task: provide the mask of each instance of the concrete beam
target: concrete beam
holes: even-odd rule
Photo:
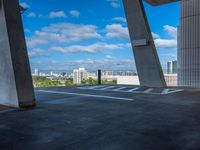
[[[138,73],[141,86],[158,87],[164,87],[167,85],[166,84],[163,73],[157,53],[154,42],[149,25],[147,19],[142,0],[123,0],[125,10],[127,19],[128,27],[132,44],[132,46],[135,58],[136,65]]]
[[[21,17],[20,8],[18,0],[0,0],[0,57],[0,104],[9,106],[18,107],[27,107],[35,105],[35,99],[32,82],[30,67],[29,63],[27,50]]]
[[[179,0],[145,0],[146,2],[154,6],[157,6],[169,3],[181,1]]]

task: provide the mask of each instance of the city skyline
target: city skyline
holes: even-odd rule
[[[85,68],[77,68],[70,72],[53,72],[55,71],[44,72],[37,69],[36,69],[32,72],[33,82],[37,87],[41,86],[50,86],[49,84],[52,82],[58,82],[57,86],[62,85],[76,85],[97,84],[98,76],[98,72],[96,71],[91,72]],[[101,81],[107,81],[103,83],[105,84],[109,84],[130,85],[140,85],[140,82],[138,76],[139,75],[135,72],[127,71],[116,71],[102,70],[101,73]],[[164,74],[165,79],[168,86],[177,86],[177,74],[175,73],[166,73],[168,74]],[[45,83],[47,79],[50,82]],[[53,84],[53,86],[56,86],[56,85]],[[115,82],[111,81],[116,81],[116,84]],[[69,81],[70,79],[70,82],[66,82]],[[40,83],[45,82],[42,84]]]
[[[58,3],[53,0],[48,0],[44,2],[29,0],[20,0],[21,4],[29,9],[23,14],[23,19],[30,61],[32,69],[37,68],[43,70],[72,70],[81,67],[87,68],[90,70],[95,70],[96,68],[104,70],[136,70],[134,62],[133,53],[131,48],[123,6],[121,1],[115,0],[104,0],[100,2],[94,1],[87,8],[83,7],[90,3],[86,1],[83,2],[79,1],[79,6],[76,2],[70,1],[66,2],[62,0]],[[179,7],[178,3],[171,4],[153,8],[152,6],[145,4],[146,11],[150,12],[148,16],[157,48],[161,63],[165,71],[167,68],[166,62],[177,59],[177,27],[179,24]],[[164,11],[169,8],[174,10],[171,12]],[[102,8],[104,8],[102,12],[97,11]],[[45,7],[47,2],[49,7]],[[161,15],[161,11],[164,13]]]

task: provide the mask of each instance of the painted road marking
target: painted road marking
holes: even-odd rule
[[[88,88],[91,89],[102,88],[106,86],[92,86]]]
[[[118,88],[113,90],[114,91],[120,91],[127,88],[128,87],[122,87]]]
[[[101,86],[97,85],[99,86],[91,86],[87,87],[87,89],[93,90],[99,89],[107,86]],[[80,89],[86,89],[85,87],[77,87]]]
[[[140,87],[138,87],[128,90],[128,92],[133,92],[140,89]]]
[[[150,88],[144,91],[143,92],[147,94],[152,92],[153,90],[153,88]]]
[[[164,95],[168,94],[177,93],[183,91],[183,89],[164,89],[161,94]]]
[[[160,89],[158,92],[158,88],[144,88],[146,89],[139,87],[138,87],[130,89],[130,86],[124,87],[126,86],[121,87],[117,86],[109,86],[105,87],[107,86],[101,87],[95,86],[95,88],[87,87],[88,86],[84,87],[78,87],[78,89],[83,89],[88,90],[86,89],[94,90],[98,90],[112,92],[112,91],[115,92],[126,92],[138,94],[149,94],[164,95],[176,93],[184,91],[183,89],[167,88],[169,89]],[[127,88],[127,90],[123,90],[125,89]]]
[[[109,96],[99,95],[85,94],[78,93],[64,92],[56,91],[42,90],[38,90],[36,91],[47,93],[57,94],[70,95],[80,96],[89,97],[102,98],[119,100],[132,101],[135,99],[127,98],[115,97]]]
[[[111,89],[117,87],[115,86],[108,86],[99,90],[106,90]]]

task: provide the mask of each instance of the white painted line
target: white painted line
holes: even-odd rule
[[[133,92],[140,89],[140,87],[138,87],[128,90],[128,92]]]
[[[99,90],[105,90],[110,89],[115,87],[117,86],[108,86]]]
[[[121,87],[113,90],[114,91],[119,91],[124,89],[128,87]]]
[[[65,92],[54,91],[42,90],[37,90],[40,92],[48,93],[57,94],[72,95],[79,96],[92,97],[99,98],[114,99],[121,100],[132,101],[135,99],[126,98],[116,97],[108,96],[98,95],[84,94],[77,93]]]
[[[166,95],[164,94],[168,94],[169,89],[164,89],[161,94]]]
[[[154,90],[151,88],[150,88],[146,90],[142,93],[146,93],[147,94],[151,92],[152,91]]]
[[[85,87],[76,87],[79,89],[84,89],[93,90],[105,87],[106,86],[87,86]]]
[[[87,87],[77,87],[77,89],[88,90],[90,89]]]
[[[169,94],[176,93],[184,91],[183,89],[164,89],[161,94],[164,95]]]
[[[93,86],[91,87],[86,88],[89,89],[93,89],[102,88],[106,86]]]
[[[107,92],[113,91],[118,92],[116,91],[121,92],[127,92],[131,93],[129,92],[136,94],[153,94],[160,95],[158,94],[164,95],[176,93],[183,91],[185,90],[182,89],[163,89],[162,92],[157,92],[159,93],[151,92],[155,89],[152,88],[149,88],[145,90],[143,89],[144,90],[140,90],[141,88],[142,87],[137,87],[132,89],[126,90],[122,90],[129,87],[110,86],[107,86],[103,85],[105,86],[100,86],[84,87],[78,87],[78,89],[86,89],[90,90],[109,91]],[[140,91],[138,91],[139,89]]]

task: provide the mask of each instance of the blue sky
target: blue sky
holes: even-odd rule
[[[37,68],[41,70],[71,70],[80,67],[84,67],[90,70],[95,70],[99,69],[108,70],[135,70],[133,54],[130,44],[129,36],[125,17],[122,2],[121,0],[73,0],[47,0],[43,1],[39,0],[21,0],[20,3],[29,9],[23,14],[23,20],[31,65],[32,69]],[[165,70],[167,61],[173,60],[177,60],[177,27],[179,24],[179,2],[157,7],[153,7],[145,3],[145,7],[157,48],[161,63]]]

